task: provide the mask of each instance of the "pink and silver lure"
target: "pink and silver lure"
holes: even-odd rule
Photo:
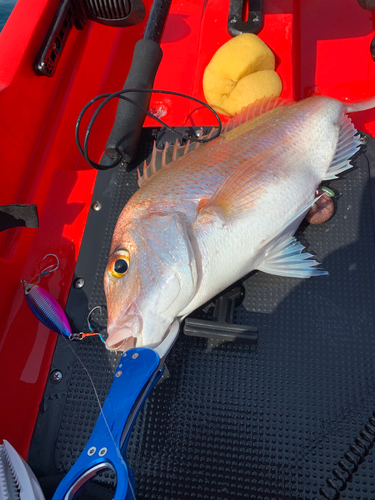
[[[21,280],[26,300],[31,310],[42,323],[50,329],[63,335],[68,338],[73,334],[67,318],[62,308],[53,296],[49,292],[39,285],[33,282],[35,278],[29,281]],[[48,266],[37,276],[38,282],[41,276],[56,271],[59,265],[59,261],[56,255],[52,254],[47,254],[43,260],[50,256],[56,257],[57,264]]]

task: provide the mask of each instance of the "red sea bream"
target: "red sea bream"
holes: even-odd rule
[[[320,95],[295,103],[278,99],[264,99],[246,108],[229,122],[220,137],[204,145],[185,147],[186,154],[178,157],[175,147],[172,161],[168,162],[171,151],[167,144],[161,156],[162,169],[156,170],[156,149],[149,165],[139,179],[140,188],[131,198],[121,213],[114,232],[109,260],[104,279],[108,310],[108,345],[124,350],[135,346],[154,347],[160,343],[174,320],[183,318],[253,269],[282,276],[304,278],[326,274],[295,239],[293,235],[315,199],[315,192],[322,180],[332,179],[351,166],[349,160],[360,146],[359,136],[346,113],[375,107],[375,99],[351,105]]]

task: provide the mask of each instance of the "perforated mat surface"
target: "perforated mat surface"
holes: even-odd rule
[[[347,499],[370,500],[375,498],[375,467],[373,446],[375,434],[375,265],[372,191],[375,197],[375,140],[370,138],[354,163],[356,167],[329,184],[335,192],[336,213],[330,221],[322,225],[303,225],[297,233],[298,238],[330,274],[307,280],[276,277],[258,272],[246,277],[244,302],[236,309],[235,322],[259,327],[259,339],[256,345],[240,344],[180,335],[167,360],[168,371],[148,398],[136,422],[128,447],[128,458],[136,479],[137,499],[173,500],[191,498],[212,500],[251,499]],[[58,385],[48,381],[30,453],[30,463],[39,477],[69,470],[90,436],[100,411],[88,376],[63,339],[59,339],[51,370],[60,369],[65,377]],[[99,173],[93,200],[101,200],[104,209],[90,214],[76,273],[87,280],[82,290],[72,288],[66,311],[76,329],[84,328],[87,311],[105,301],[102,281],[113,229],[119,213],[137,187],[135,170],[128,172],[121,170]],[[109,353],[97,338],[73,345],[88,370],[103,402],[110,387],[118,356]],[[150,150],[152,130],[144,130],[141,156],[146,157]],[[94,325],[99,328],[105,325],[105,316],[94,315]],[[109,473],[103,480],[109,487],[114,482]]]

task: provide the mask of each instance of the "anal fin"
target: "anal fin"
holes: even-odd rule
[[[303,207],[287,221],[277,234],[270,237],[264,242],[263,246],[269,245],[265,258],[261,265],[257,267],[257,269],[269,274],[292,277],[303,278],[308,278],[312,276],[326,275],[328,272],[316,267],[319,263],[314,260],[309,260],[312,255],[308,253],[301,253],[304,249],[303,245],[298,242],[294,236],[293,236],[302,220],[311,206],[320,198],[320,196],[315,198],[312,202]]]
[[[310,260],[310,258],[314,256],[306,252],[302,252],[304,248],[303,245],[298,242],[294,236],[288,240],[278,241],[279,243],[269,249],[268,253],[262,265],[258,267],[259,270],[264,272],[270,274],[288,277],[304,278],[308,278],[312,276],[326,275],[328,272],[314,266],[320,265],[316,260]]]

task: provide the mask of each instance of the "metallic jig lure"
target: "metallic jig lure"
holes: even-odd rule
[[[91,336],[98,335],[104,344],[105,342],[101,334],[94,332],[90,323],[90,317],[93,311],[101,306],[95,307],[89,314],[87,320],[89,326],[90,332],[86,333],[82,332],[78,333],[73,333],[68,320],[64,311],[54,297],[45,289],[35,282],[40,280],[41,276],[54,272],[59,268],[59,258],[54,254],[47,254],[42,260],[50,256],[56,258],[56,264],[50,265],[45,268],[36,276],[29,281],[21,280],[24,291],[26,301],[34,315],[46,326],[51,330],[64,336],[70,340],[82,340],[86,337]]]
[[[31,310],[34,314],[45,326],[54,331],[63,335],[68,338],[73,334],[67,318],[62,308],[53,296],[46,290],[34,281],[40,281],[41,276],[51,273],[57,270],[59,266],[59,258],[54,254],[48,254],[41,260],[45,260],[49,256],[55,257],[57,261],[55,265],[49,265],[35,277],[29,281],[21,280],[26,300]]]

